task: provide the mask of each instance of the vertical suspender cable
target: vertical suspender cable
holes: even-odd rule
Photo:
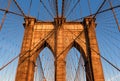
[[[58,0],[56,0],[56,15],[58,19]]]
[[[30,0],[30,3],[28,11],[28,17],[30,15],[30,11],[32,6],[32,0]]]
[[[61,15],[62,13],[62,19],[64,15],[64,7],[65,3],[64,5],[65,1],[66,0],[62,0],[62,10]]]
[[[88,0],[88,4],[90,15],[92,14],[92,8],[91,10],[90,0]]]

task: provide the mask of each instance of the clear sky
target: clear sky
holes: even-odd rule
[[[113,14],[111,10],[108,11],[97,15],[96,18],[96,25],[97,23],[96,32],[97,38],[101,55],[103,56],[111,62],[117,67],[120,68],[120,60],[119,62],[120,56],[120,43],[119,45],[120,37],[120,33],[117,26],[114,15],[117,15],[116,16],[117,19],[120,26],[120,7],[115,9],[114,10],[115,14],[114,14]],[[13,14],[8,13],[6,16],[4,23],[0,32],[0,68],[5,64],[9,62],[9,61],[20,53],[20,50],[22,42],[24,31],[23,23],[24,21],[24,17]],[[56,16],[55,7],[53,0],[41,0],[42,1],[40,4],[40,0],[20,0],[16,0],[25,14],[26,15],[32,16],[41,21],[53,21]],[[65,0],[65,7],[64,16],[66,17],[67,21],[83,21],[78,18],[80,18],[90,15],[90,13],[94,14],[96,12],[103,1],[104,0],[91,0],[90,1],[90,5],[88,7],[88,2],[89,0],[81,0],[79,1],[81,2],[77,3],[78,0]],[[18,59],[17,59],[9,65],[7,67],[0,71],[0,81],[14,81],[16,70]],[[102,59],[102,63],[104,71],[105,79],[107,81],[120,81],[120,72],[113,68],[112,66]],[[0,22],[1,24],[4,15],[4,11],[1,11],[1,9],[7,10],[5,9],[7,9],[18,14],[22,14],[13,1],[13,0],[4,0],[0,0]],[[110,5],[107,0],[103,7],[102,7],[100,11],[110,8]],[[115,6],[120,5],[120,0],[109,0],[112,2],[112,6]],[[62,0],[58,0],[58,4],[59,6],[58,8],[59,16],[61,16],[61,6]],[[74,52],[74,48],[70,50],[70,54],[66,59],[70,59],[71,58],[70,55],[73,54],[72,52]],[[48,53],[47,52],[51,53],[52,52],[47,51],[46,53],[43,49],[43,51],[40,57],[45,53],[48,54]],[[79,63],[78,62],[75,57],[74,59],[73,57],[75,63]],[[8,7],[8,5],[9,1],[12,1],[10,4],[10,7]],[[77,5],[73,10],[73,8],[76,3]],[[51,55],[51,59],[53,60],[53,58]],[[73,74],[71,74],[67,76],[71,76]],[[69,63],[68,61],[68,65],[70,65]],[[48,50],[49,49],[44,49],[46,50]],[[76,65],[75,69],[77,67]],[[46,58],[48,57],[43,57]],[[71,68],[73,67],[72,65]],[[72,81],[73,77],[71,80]]]

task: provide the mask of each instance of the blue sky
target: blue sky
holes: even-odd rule
[[[119,45],[120,38],[120,34],[113,15],[112,11],[108,11],[97,15],[96,18],[97,27],[96,30],[97,38],[100,50],[101,55],[102,55],[119,68],[120,68],[120,61],[119,63],[120,55],[120,43]],[[24,17],[18,16],[10,13],[6,15],[6,18],[3,26],[1,31],[0,32],[0,67],[1,67],[8,62],[13,58],[19,54],[22,42],[24,31],[23,23],[24,21]],[[31,0],[33,1],[30,9],[30,0],[16,0],[26,15],[32,16],[42,21],[51,21],[55,20],[53,19],[55,16],[55,9],[52,9],[50,4],[48,2],[53,0],[42,0],[43,2],[46,6],[49,11],[49,13],[44,7],[42,3],[41,4],[39,0]],[[65,12],[65,18],[67,15],[67,21],[70,21],[78,19],[85,16],[90,15],[89,7],[88,4],[87,0],[80,0],[80,2],[72,12],[68,15],[72,8],[73,8],[74,4],[76,4],[77,0],[67,0],[66,4],[67,6]],[[0,81],[14,81],[14,79],[16,71],[17,63],[18,59],[16,59],[16,60],[4,69],[5,70],[0,71]],[[106,81],[110,81],[110,79],[112,79],[111,81],[119,81],[120,79],[118,76],[120,75],[120,72],[113,68],[113,67],[103,60],[102,61]],[[93,14],[94,13],[95,13],[102,2],[104,0],[90,0],[90,6]],[[20,10],[17,7],[14,3],[13,1],[10,6],[9,10],[19,14],[21,14]],[[10,0],[0,0],[0,9],[6,9],[8,5],[8,1]],[[115,11],[119,24],[120,24],[120,8],[116,8]],[[109,0],[112,2],[113,6],[120,5],[120,1],[118,0]],[[99,11],[101,11],[110,7],[110,6],[107,1],[102,9]],[[3,11],[0,11],[0,23],[1,23],[4,13]],[[58,0],[59,4],[59,15],[60,17],[61,10],[60,5],[61,7],[61,1],[63,0]],[[49,14],[50,12],[54,17],[53,17]],[[69,4],[70,1],[70,6]],[[80,21],[82,20],[77,20]],[[11,74],[12,72],[12,76]]]

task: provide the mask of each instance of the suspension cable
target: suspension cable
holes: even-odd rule
[[[98,55],[108,63],[114,68],[120,72],[120,69],[118,67],[111,63],[111,62],[101,55],[100,56],[100,52],[99,54],[98,52],[91,48],[94,52],[96,52],[97,56]]]
[[[99,12],[103,6],[105,4],[106,0],[104,0],[95,14],[93,18],[97,17],[96,16]]]
[[[2,9],[0,9],[0,11],[3,11],[9,13],[16,15],[23,17],[25,17],[21,14],[19,14],[8,10]]]
[[[110,0],[108,0],[109,3],[113,14],[114,16],[114,18],[118,27],[119,32],[120,30],[120,26],[118,20],[116,16],[116,14],[113,8],[112,4]]]
[[[114,9],[119,8],[120,6],[120,5],[116,5],[118,6],[115,6],[111,8],[106,9],[98,12],[97,15],[108,11]],[[78,18],[74,20],[71,21],[73,22],[74,21],[81,20],[87,17],[96,15],[96,13],[93,13],[93,14],[79,18]]]
[[[64,10],[65,2],[66,1],[62,0],[62,10],[61,15],[62,13],[62,19],[64,15]]]
[[[56,4],[55,2],[56,6],[56,13],[58,19],[58,0],[55,0]]]
[[[17,56],[15,57],[10,61],[0,68],[0,72],[2,70],[10,64],[19,57],[20,57],[20,56],[22,53],[21,53]],[[25,51],[25,54],[24,52],[23,55],[21,57],[23,56],[28,52],[31,50],[27,50],[29,51]]]
[[[3,16],[2,21],[0,25],[0,30],[1,30],[3,25],[6,18],[6,16],[10,7],[12,0],[9,0],[8,5],[8,6],[5,11]]]
[[[113,67],[120,72],[120,69],[118,67],[113,64],[108,60],[104,57],[98,53],[93,49],[89,46],[89,48],[95,52],[96,52],[97,56],[98,55],[108,63]],[[82,43],[86,44],[86,42],[82,40],[80,39],[82,38],[79,38],[81,42],[84,42]],[[76,36],[76,35],[71,32],[72,34]],[[76,40],[78,37],[75,38],[75,39]],[[84,30],[83,29],[83,31],[84,31]]]
[[[26,16],[24,12],[19,5],[16,0],[13,0],[16,5],[20,11],[23,15],[25,18]]]

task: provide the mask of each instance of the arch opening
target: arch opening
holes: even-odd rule
[[[75,47],[72,47],[69,51],[67,55],[65,61],[66,59],[66,81],[86,81],[86,76],[84,62],[83,56],[79,50]]]
[[[50,47],[45,47],[39,54],[36,60],[36,65],[34,75],[34,81],[54,81],[55,76],[55,72],[54,59],[55,61],[52,51],[48,48]]]

